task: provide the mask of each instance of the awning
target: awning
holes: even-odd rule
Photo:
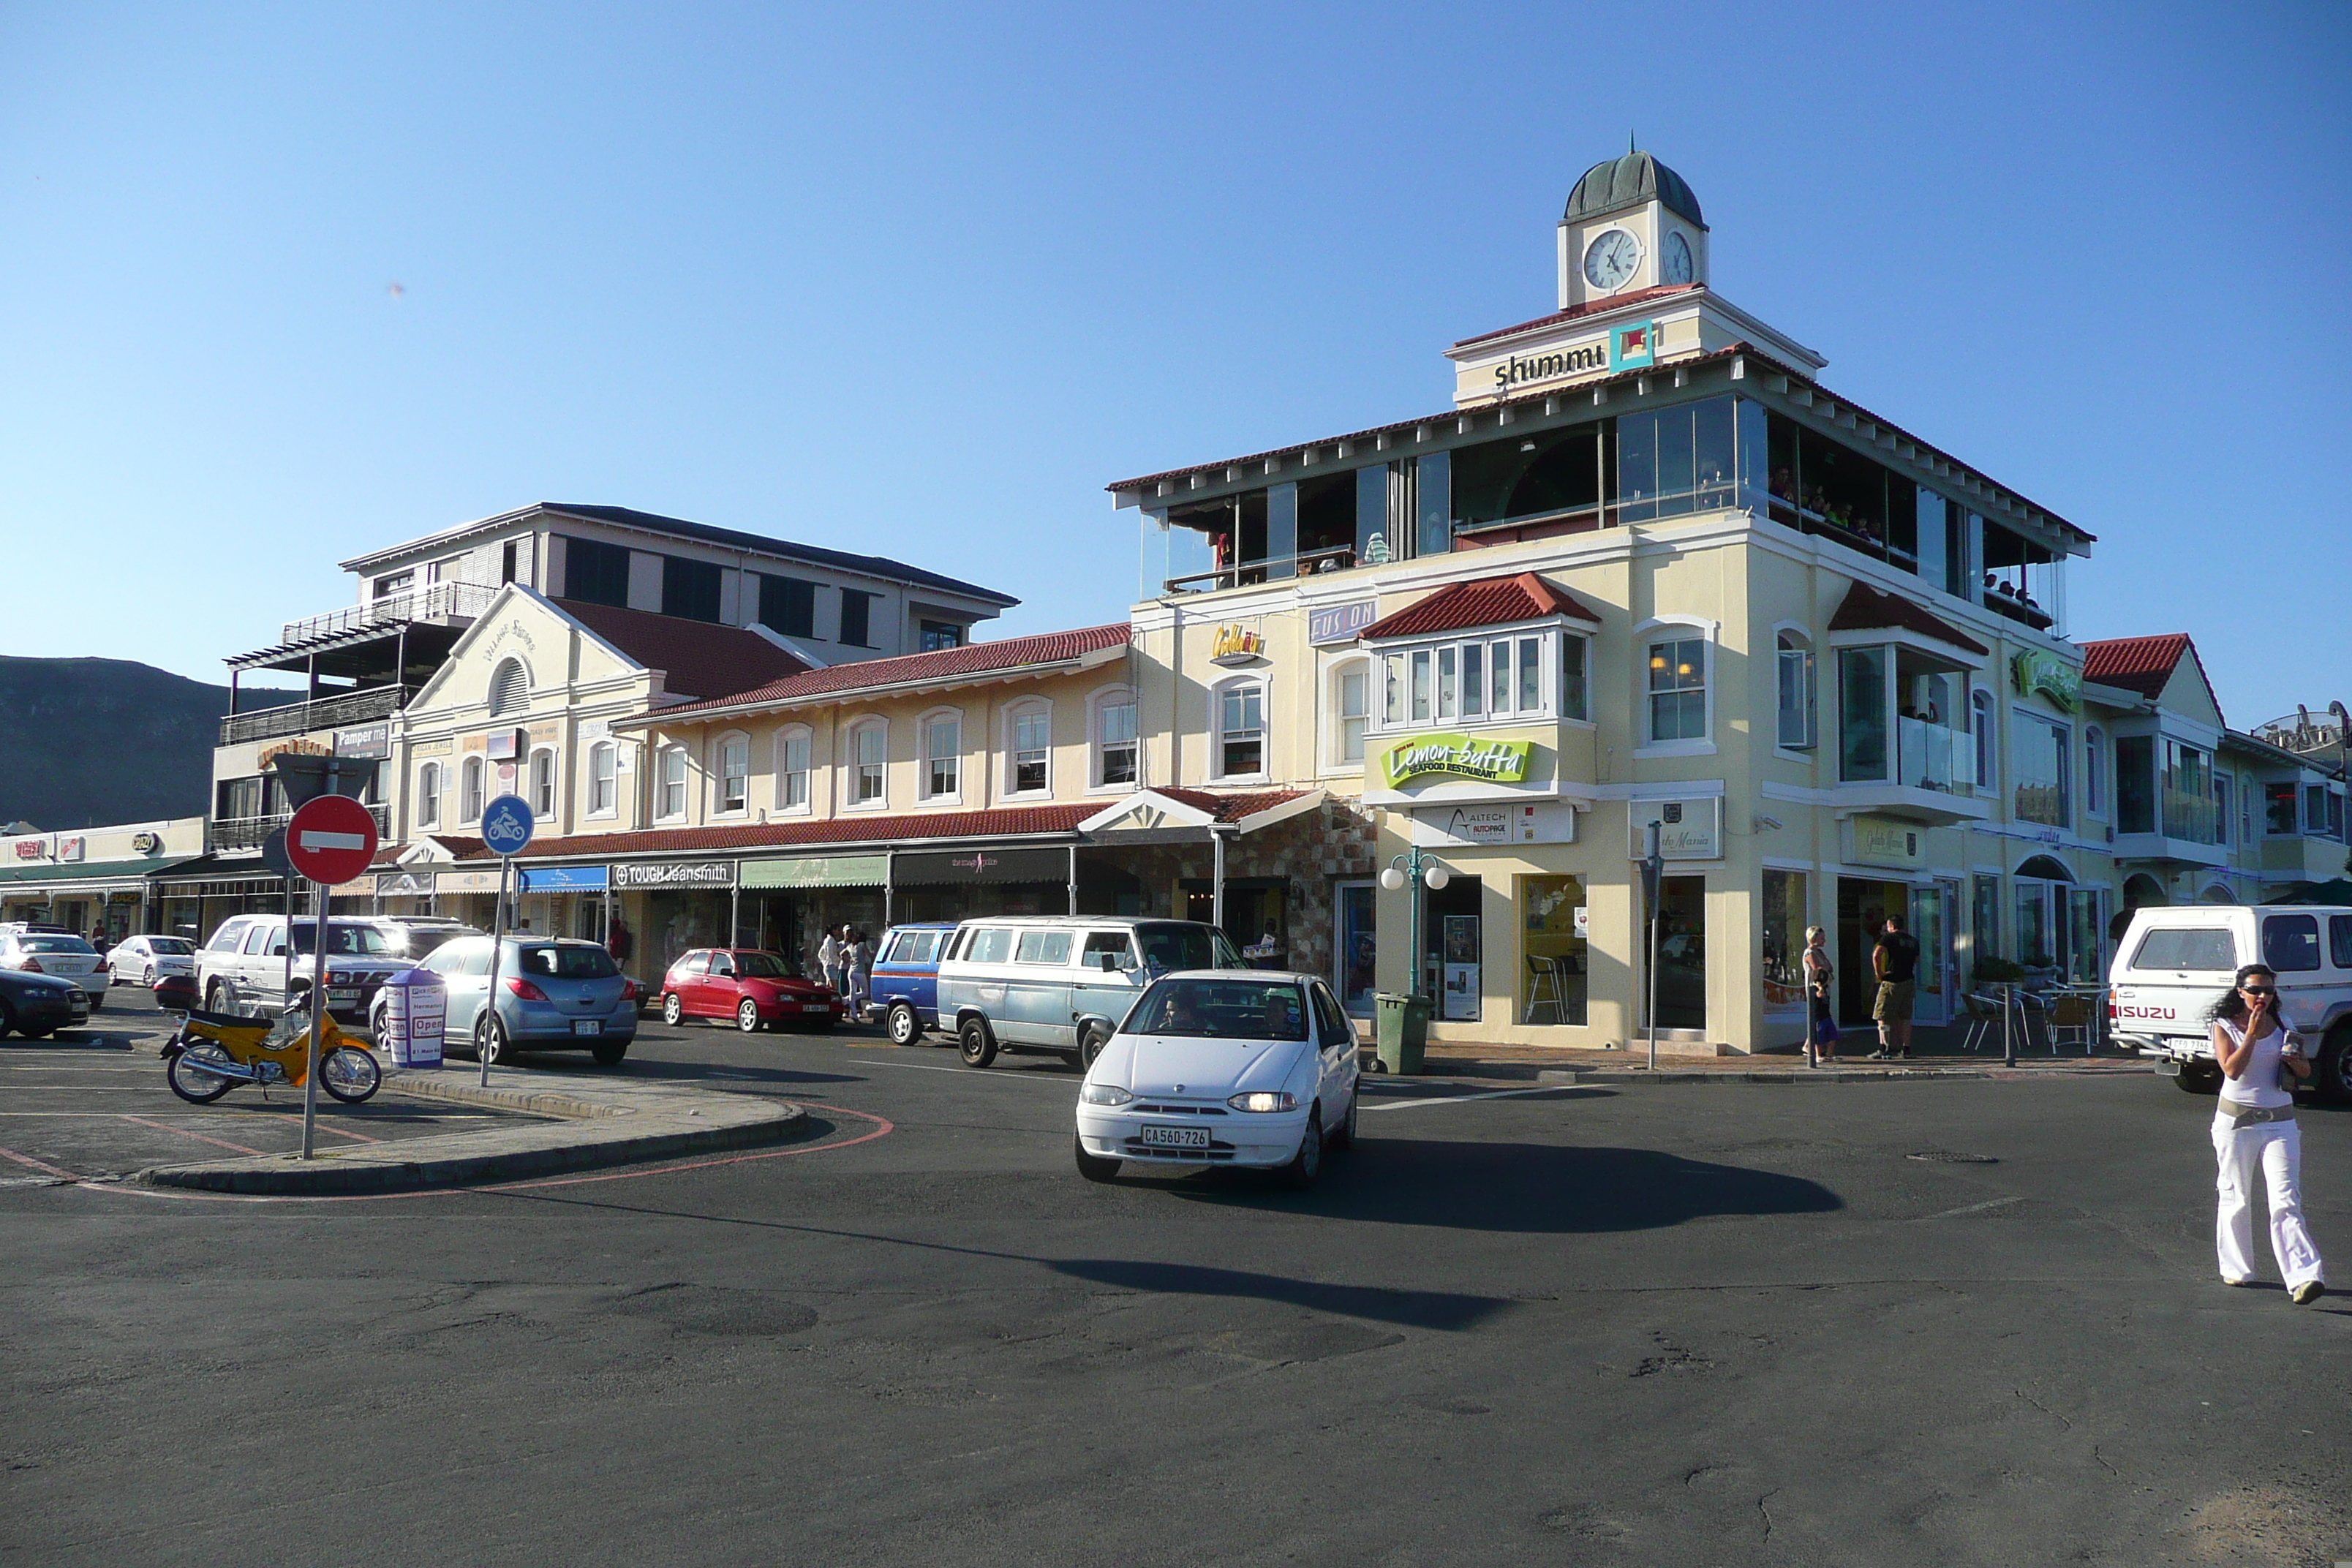
[[[529,892],[581,891],[602,891],[609,887],[609,870],[605,865],[535,868],[518,870],[520,891]]]
[[[105,862],[43,863],[0,868],[0,894],[20,889],[26,891],[64,891],[85,888],[132,886],[203,858],[185,856],[173,858],[142,858]]]
[[[1066,883],[1071,872],[1068,849],[1018,848],[1014,849],[977,849],[900,854],[894,858],[891,868],[893,885],[898,887],[939,886],[970,884]]]
[[[740,887],[751,889],[774,889],[802,888],[866,888],[885,886],[890,875],[891,858],[885,854],[779,858],[742,862],[740,868]]]

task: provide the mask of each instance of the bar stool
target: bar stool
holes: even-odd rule
[[[1564,990],[1559,971],[1559,959],[1531,953],[1527,955],[1527,961],[1533,976],[1523,1024],[1535,1024],[1538,1009],[1548,1006],[1553,1010],[1553,1024],[1565,1024]]]

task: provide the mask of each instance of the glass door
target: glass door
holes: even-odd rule
[[[1949,1021],[1948,990],[1951,973],[1949,910],[1957,899],[1948,883],[1912,889],[1911,928],[1921,948],[1914,1007],[1914,1021],[1919,1025],[1940,1026]]]
[[[1367,1018],[1373,1015],[1376,986],[1374,969],[1376,921],[1375,884],[1369,881],[1339,883],[1337,892],[1333,982],[1335,989],[1349,1014]]]

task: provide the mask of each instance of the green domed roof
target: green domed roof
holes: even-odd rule
[[[1580,179],[1567,204],[1563,222],[1572,222],[1597,217],[1638,206],[1654,199],[1692,222],[1706,226],[1696,198],[1685,180],[1645,152],[1633,151],[1621,157],[1595,164]]]

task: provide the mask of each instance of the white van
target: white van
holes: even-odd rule
[[[1203,922],[1119,917],[1038,916],[982,918],[962,922],[937,967],[938,1021],[955,1035],[961,1058],[973,1067],[988,1066],[1000,1052],[1061,1055],[1076,1066],[1089,1066],[1153,978],[1176,970],[1247,968],[1223,932]]]
[[[2239,967],[2260,962],[2276,972],[2283,1021],[2305,1040],[2315,1061],[2311,1084],[2331,1103],[2352,1103],[2352,910],[2341,907],[2192,905],[2137,910],[2110,970],[2110,1025],[2116,1041],[2156,1058],[2156,1068],[2190,1093],[2217,1094],[2222,1079],[2210,1045],[2209,1008],[2232,985]]]

